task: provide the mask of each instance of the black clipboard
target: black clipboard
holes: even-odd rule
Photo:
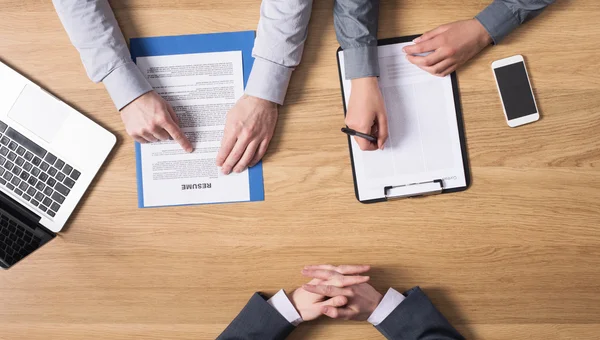
[[[464,128],[464,124],[456,72],[451,72],[451,81],[455,107],[458,131],[462,157],[466,185],[462,187],[448,189],[442,188],[439,193],[443,194],[464,191],[470,187],[471,183],[471,175],[468,160],[468,155]],[[385,193],[390,187],[383,188],[384,192],[384,197],[376,199],[365,200],[361,201],[359,197],[358,185],[356,178],[355,164],[352,149],[351,136],[347,136],[353,177],[355,196],[359,202],[367,204],[390,200],[386,197]],[[412,35],[403,37],[380,39],[377,41],[379,46],[410,42],[421,35]],[[336,58],[338,67],[338,71],[340,83],[340,87],[345,116],[347,111],[346,102],[343,87],[343,77],[340,63],[339,52],[343,50],[340,46],[336,52]],[[431,183],[440,183],[441,187],[442,179],[434,179]],[[422,195],[417,195],[412,197],[424,196]]]

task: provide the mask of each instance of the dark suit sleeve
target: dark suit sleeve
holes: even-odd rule
[[[243,309],[216,340],[276,340],[285,339],[295,328],[292,324],[287,321],[276,309],[269,305],[263,296],[259,293],[255,293]]]
[[[406,297],[387,318],[376,327],[387,339],[396,340],[454,340],[459,339],[464,340],[464,337],[456,331],[439,311],[435,307],[426,295],[419,287],[415,287],[404,294]]]

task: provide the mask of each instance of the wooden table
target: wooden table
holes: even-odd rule
[[[294,73],[285,106],[281,108],[276,134],[264,162],[265,202],[141,210],[137,208],[133,144],[103,86],[90,82],[49,1],[0,0],[0,58],[119,136],[119,143],[61,236],[9,271],[0,272],[0,339],[213,339],[219,334],[257,289],[271,294],[280,288],[293,289],[306,281],[299,273],[303,265],[317,263],[367,263],[373,265],[372,284],[383,293],[390,285],[402,291],[419,284],[451,322],[468,338],[493,339],[600,339],[600,27],[600,4],[595,0],[560,1],[497,46],[489,48],[460,70],[459,79],[473,182],[468,192],[365,206],[355,201],[346,138],[338,131],[344,120],[335,56],[337,47],[332,20],[332,0],[316,0],[302,65]],[[217,1],[112,1],[126,38],[256,29],[259,12],[259,0]],[[443,23],[475,16],[489,1],[382,0],[380,38],[423,32]],[[491,61],[519,53],[525,55],[542,116],[539,122],[513,130],[506,126],[490,67]],[[382,339],[370,324],[323,320],[299,326],[292,339]]]

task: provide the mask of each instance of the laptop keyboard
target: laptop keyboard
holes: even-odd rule
[[[81,174],[79,171],[7,125],[0,120],[0,184],[32,204],[35,210],[53,218],[59,210]]]
[[[24,227],[20,225],[17,221],[6,215],[0,211],[0,259],[2,259],[10,266],[29,254],[39,247],[42,240],[34,234]]]

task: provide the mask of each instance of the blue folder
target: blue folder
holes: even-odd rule
[[[234,32],[207,34],[138,38],[134,38],[130,40],[130,47],[132,59],[135,63],[137,57],[183,54],[234,51],[242,51],[244,82],[245,88],[253,63],[254,59],[251,54],[254,43],[255,31],[243,31],[241,32]],[[250,201],[260,201],[264,200],[264,190],[263,181],[262,162],[249,169],[249,183]],[[138,194],[138,207],[144,208],[142,172],[141,169],[141,155],[140,144],[136,142],[135,145]]]

